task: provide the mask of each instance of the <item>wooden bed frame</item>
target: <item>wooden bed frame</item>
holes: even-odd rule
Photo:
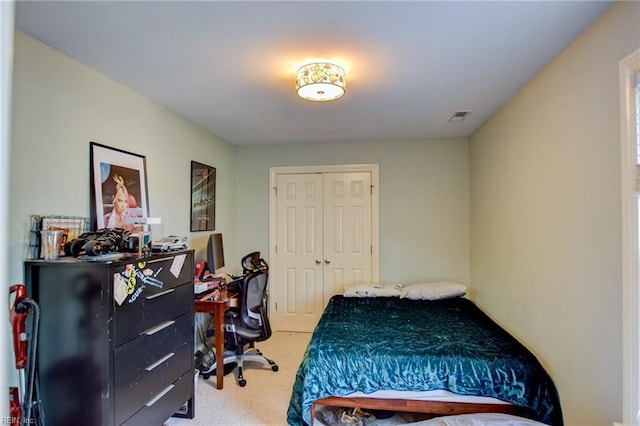
[[[479,413],[501,413],[514,415],[531,419],[535,419],[529,409],[511,404],[472,403],[418,400],[402,399],[391,399],[360,397],[344,397],[330,396],[316,400],[312,405],[311,410],[311,420],[315,419],[315,409],[316,405],[340,407],[395,411],[422,413],[438,415],[453,415]]]

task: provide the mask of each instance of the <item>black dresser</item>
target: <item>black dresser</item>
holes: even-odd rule
[[[38,345],[39,385],[46,425],[162,425],[165,420],[175,414],[190,418],[194,416],[194,335],[193,292],[194,264],[193,249],[141,258],[128,257],[107,261],[90,261],[68,258],[52,261],[25,261],[25,275],[28,295],[40,304],[40,323]]]

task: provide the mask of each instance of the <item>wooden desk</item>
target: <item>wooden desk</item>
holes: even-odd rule
[[[224,312],[228,309],[230,300],[237,296],[232,293],[225,295],[218,300],[212,299],[213,294],[209,292],[194,301],[194,308],[195,312],[208,313],[213,314],[214,318],[214,325],[215,335],[214,335],[216,359],[216,389],[223,389],[224,365]]]

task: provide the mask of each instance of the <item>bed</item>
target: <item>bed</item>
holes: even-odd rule
[[[435,300],[418,300],[396,297],[347,297],[339,295],[330,300],[312,336],[296,375],[287,416],[289,425],[312,425],[313,410],[317,404],[339,406],[409,411],[451,415],[478,412],[494,412],[509,413],[556,426],[563,424],[560,402],[554,383],[534,355],[466,298],[452,297]],[[431,400],[397,397],[389,399],[370,397],[384,390],[420,392],[439,391],[463,397],[492,399],[479,402]]]

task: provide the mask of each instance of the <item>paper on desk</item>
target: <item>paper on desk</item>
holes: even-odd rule
[[[186,258],[186,254],[179,254],[181,255],[176,255],[173,260],[170,270],[170,271],[174,276],[174,277],[178,278],[183,267]]]

